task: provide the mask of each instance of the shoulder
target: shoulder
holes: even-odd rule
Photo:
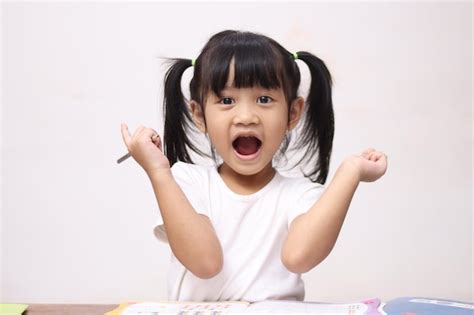
[[[172,167],[171,166],[172,171],[185,171],[198,172],[205,168],[204,166],[188,163],[180,161],[176,161],[178,162],[174,163]]]
[[[281,180],[280,182],[281,188],[285,193],[285,194],[293,197],[292,200],[298,200],[303,197],[307,196],[311,198],[318,197],[325,190],[325,186],[317,182],[313,182],[308,178],[302,176],[296,177],[290,177],[280,174]]]
[[[200,182],[204,180],[209,178],[210,168],[209,166],[205,166],[188,163],[178,161],[170,168],[174,177],[182,178],[186,178],[190,180],[195,180]]]
[[[292,221],[299,215],[308,211],[320,198],[325,190],[325,186],[319,183],[312,182],[310,179],[302,176],[298,177],[284,177],[284,186],[285,194],[287,196],[287,206],[288,204],[287,213],[287,227],[289,227]]]
[[[301,176],[295,177],[289,177],[284,175],[280,173],[281,181],[282,185],[289,189],[300,190],[302,189],[300,188],[315,189],[323,189],[324,185],[321,184],[316,182],[312,182],[309,178]]]

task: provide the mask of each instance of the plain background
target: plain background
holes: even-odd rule
[[[335,248],[324,262],[305,275],[306,300],[344,302],[379,296],[384,300],[402,296],[421,296],[473,301],[472,130],[472,3],[270,3],[80,3],[47,4],[3,2],[1,6],[2,46],[2,126],[1,301],[36,303],[115,303],[132,300],[166,300],[166,274],[170,249],[153,237],[152,230],[157,212],[151,187],[145,174],[132,159],[118,166],[114,161],[125,152],[120,133],[120,122],[127,122],[133,131],[140,123],[161,130],[162,81],[165,69],[159,57],[195,58],[211,35],[224,29],[255,30],[274,38],[291,51],[309,50],[324,60],[333,74],[336,128],[330,178],[345,157],[370,147],[383,151],[389,156],[389,171],[376,183],[362,183],[357,191]]]

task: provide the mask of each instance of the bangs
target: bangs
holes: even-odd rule
[[[205,99],[207,94],[211,91],[216,95],[220,96],[222,90],[223,90],[230,79],[232,83],[232,87],[239,88],[261,87],[267,89],[277,89],[282,87],[283,61],[280,53],[271,45],[265,42],[260,38],[235,38],[230,42],[225,41],[209,51],[208,57],[203,66],[207,71],[203,73],[202,82],[203,93],[202,98]],[[234,78],[229,78],[229,74],[232,66],[234,67]]]

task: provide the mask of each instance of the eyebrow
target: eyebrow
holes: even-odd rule
[[[220,92],[220,93],[226,91],[226,92],[229,91],[235,90],[236,88],[232,86],[226,86],[228,85],[224,86]]]
[[[256,86],[252,87],[254,88],[264,92],[269,92],[269,93],[277,91],[281,89],[282,88],[267,88]],[[232,90],[239,90],[242,88],[237,88],[234,86],[229,86],[227,85],[223,87],[223,88],[220,92]]]

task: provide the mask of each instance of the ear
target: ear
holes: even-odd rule
[[[292,103],[290,108],[290,112],[288,126],[288,130],[292,130],[298,123],[302,115],[303,110],[305,101],[303,97],[297,97]]]
[[[206,127],[205,123],[204,114],[201,108],[200,104],[193,100],[190,103],[191,110],[194,123],[201,132],[206,133]]]

